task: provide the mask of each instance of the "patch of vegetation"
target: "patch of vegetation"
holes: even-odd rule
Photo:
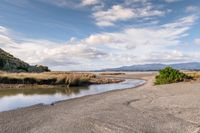
[[[22,70],[23,71],[28,72],[28,67],[22,66],[17,67],[18,70]]]
[[[98,84],[113,83],[117,83],[122,81],[120,80],[101,78],[97,78],[96,75],[89,73],[78,73],[70,72],[72,73],[58,72],[54,72],[36,73],[12,73],[0,72],[0,84],[26,84],[45,85],[55,85],[74,86],[82,86],[92,84]]]
[[[192,77],[188,75],[184,74],[186,73],[181,72],[178,70],[174,69],[171,67],[167,67],[159,71],[159,75],[156,76],[156,79],[155,84],[158,85],[167,84],[180,82],[190,79],[192,79]]]
[[[1,58],[0,59],[0,69],[2,69],[3,68],[5,64],[5,60]]]

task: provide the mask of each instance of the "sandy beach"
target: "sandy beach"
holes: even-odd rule
[[[112,91],[104,93],[60,102],[53,105],[36,105],[31,107],[5,112],[0,113],[0,132],[3,133],[65,133],[196,133],[200,132],[200,83],[196,81],[157,86],[153,85],[155,74],[141,73],[133,73],[125,75],[119,75],[116,77],[130,78],[145,79],[147,82],[143,85],[139,87],[121,90]]]

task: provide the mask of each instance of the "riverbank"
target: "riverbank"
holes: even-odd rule
[[[147,80],[146,84],[140,87],[114,91],[104,93],[60,102],[50,106],[39,105],[17,110],[0,113],[0,132],[9,133],[42,132],[56,133],[69,132],[97,132],[95,133],[117,132],[132,133],[137,132],[171,133],[169,132],[184,133],[193,133],[199,131],[200,119],[200,96],[200,82],[186,82],[174,84],[158,86],[153,85],[155,74],[141,73],[130,73],[132,74],[114,76],[112,77],[129,78],[140,78]]]

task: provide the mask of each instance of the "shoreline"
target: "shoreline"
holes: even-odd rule
[[[141,78],[148,81],[143,85],[135,88],[116,90],[88,96],[57,102],[52,105],[37,105],[30,107],[0,113],[0,132],[10,133],[14,132],[18,133],[29,132],[53,132],[51,133],[72,132],[124,132],[130,133],[137,132],[153,132],[157,133],[162,132],[166,133],[175,132],[179,133],[194,132],[198,132],[200,123],[200,102],[199,104],[200,98],[197,96],[200,95],[200,82],[191,82],[193,83],[186,82],[167,85],[155,86],[153,84],[154,76],[151,74],[142,75],[132,74],[123,76],[127,78]],[[123,77],[122,75],[117,77]]]

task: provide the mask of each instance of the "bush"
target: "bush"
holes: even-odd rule
[[[188,79],[192,79],[193,78],[183,73],[178,70],[174,69],[170,67],[167,67],[159,71],[159,75],[156,76],[156,80],[155,83],[156,85],[167,84],[181,82]]]
[[[5,64],[6,64],[5,60],[0,57],[0,69],[4,68]]]
[[[18,68],[17,66],[17,70],[22,70],[20,71],[28,72],[28,67],[23,66],[19,66]]]

